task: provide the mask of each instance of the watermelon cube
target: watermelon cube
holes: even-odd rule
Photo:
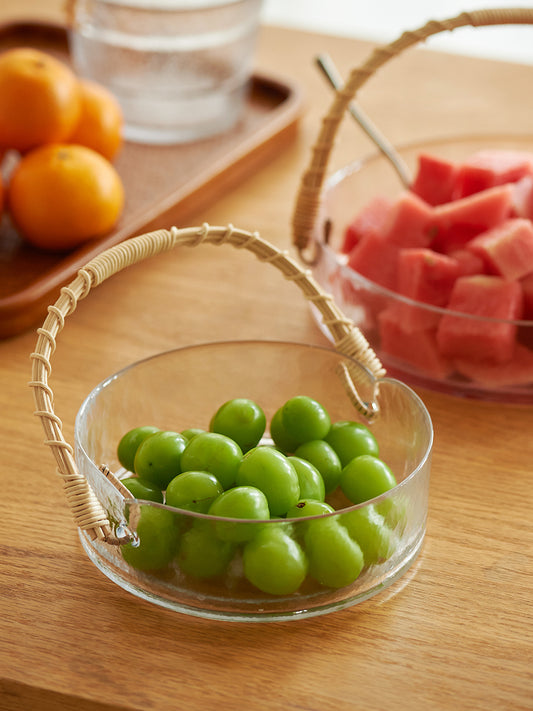
[[[449,360],[441,354],[437,346],[435,329],[426,329],[411,331],[405,327],[401,320],[401,315],[398,310],[399,304],[393,304],[381,312],[379,316],[380,346],[380,356],[385,360],[390,357],[392,363],[403,369],[406,366],[415,372],[439,379],[447,377],[453,369]]]
[[[418,163],[417,172],[411,186],[411,191],[420,197],[431,206],[443,204],[451,200],[453,191],[455,187],[457,168],[456,164],[441,158],[429,154],[421,153],[418,158]]]
[[[514,216],[521,217],[529,219],[533,219],[533,175],[526,175],[513,185],[513,212]]]
[[[447,304],[455,281],[460,275],[460,265],[456,260],[426,248],[411,248],[400,250],[397,265],[397,292],[407,297],[425,304],[442,307]],[[436,326],[440,318],[441,314],[437,311],[404,303],[399,303],[399,314],[403,327],[409,330],[425,329]]]
[[[341,252],[348,254],[359,241],[367,234],[371,232],[379,232],[382,228],[389,210],[391,204],[390,200],[383,196],[377,196],[364,205],[363,207],[348,226],[345,231],[343,243],[341,247]]]
[[[511,359],[504,364],[498,364],[483,362],[475,362],[469,359],[460,359],[453,361],[458,372],[481,385],[493,387],[515,386],[533,384],[533,351],[518,342]]]
[[[400,250],[398,258],[397,277],[397,291],[402,294],[418,301],[439,306],[443,306],[447,304],[454,282],[460,274],[459,264],[455,259],[426,248],[410,248]]]
[[[436,229],[436,236],[432,244],[434,250],[444,254],[451,255],[453,252],[464,249],[469,242],[480,233],[480,226],[463,224],[459,224],[455,225],[451,225],[444,230],[440,229]]]
[[[488,189],[496,186],[518,181],[526,175],[533,175],[533,158],[531,154],[520,151],[498,149],[494,150],[487,149],[477,152],[471,156],[460,165],[457,172],[454,199],[465,197]]]
[[[516,281],[508,281],[499,276],[475,275],[457,278],[448,305],[449,310],[466,314],[464,315],[446,314],[442,316],[437,329],[437,343],[442,355],[452,359],[467,359],[497,363],[505,363],[512,358],[515,345],[517,326],[511,321],[521,318],[523,311],[523,297],[521,285]],[[468,315],[478,317],[472,319]]]
[[[484,259],[488,271],[494,274],[498,274],[509,280],[520,279],[533,271],[533,226],[530,220],[522,218],[516,218],[507,220],[475,238],[468,244],[467,248]]]
[[[450,253],[449,256],[456,260],[459,265],[460,276],[466,276],[485,273],[485,262],[480,256],[466,248],[464,249],[458,249]]]
[[[495,187],[484,191],[434,208],[434,215],[436,223],[436,235],[431,248],[448,254],[452,251],[462,248],[477,235],[497,225],[510,216],[513,205],[513,189],[511,185],[504,185]]]
[[[359,328],[366,334],[377,328],[376,321],[378,313],[388,304],[388,297],[376,289],[372,290],[358,275],[348,268],[343,268],[336,273],[336,279],[332,291],[332,295],[337,302],[342,305],[343,311],[355,324]]]
[[[378,233],[370,232],[362,238],[360,242],[353,248],[348,257],[348,266],[366,278],[386,288],[394,290],[396,286],[397,257],[400,249],[398,245],[389,242],[385,237]]]
[[[433,208],[418,196],[406,190],[392,205],[389,210],[384,224],[381,231],[389,243],[403,247],[414,247],[429,246],[434,234],[434,221]]]

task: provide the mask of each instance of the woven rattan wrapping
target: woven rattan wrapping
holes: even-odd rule
[[[302,178],[293,215],[293,241],[302,256],[308,248],[319,210],[321,193],[330,157],[341,120],[361,87],[386,63],[407,49],[426,40],[432,35],[466,26],[478,27],[496,25],[504,25],[533,24],[533,8],[502,8],[464,12],[453,18],[439,21],[430,21],[417,30],[405,32],[393,42],[377,47],[364,62],[352,70],[343,87],[336,91],[329,110],[323,119],[320,131],[312,150],[310,163]]]

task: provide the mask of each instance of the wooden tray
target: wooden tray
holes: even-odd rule
[[[125,184],[126,206],[120,222],[111,234],[67,254],[50,254],[36,250],[23,242],[5,214],[0,225],[0,338],[10,337],[38,324],[43,318],[47,305],[57,298],[60,287],[71,280],[78,269],[99,252],[131,236],[155,228],[168,228],[175,223],[182,226],[189,215],[207,205],[281,151],[295,137],[302,104],[299,87],[283,79],[255,73],[243,117],[235,128],[220,136],[190,144],[174,146],[154,146],[126,143],[114,163]],[[69,62],[67,31],[63,27],[40,23],[11,23],[0,26],[0,51],[13,46],[35,46]]]

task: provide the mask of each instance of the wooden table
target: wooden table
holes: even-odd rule
[[[432,416],[436,433],[426,543],[412,570],[388,591],[356,607],[324,617],[266,625],[216,623],[179,615],[144,603],[122,591],[96,570],[83,553],[34,410],[28,382],[35,335],[32,331],[0,343],[0,428],[3,454],[0,528],[2,605],[0,620],[0,708],[4,711],[114,711],[189,709],[305,709],[314,711],[424,709],[532,709],[532,455],[533,408],[468,401],[420,390]],[[193,250],[182,249],[136,266],[107,282],[81,303],[60,338],[51,381],[67,439],[72,440],[74,417],[81,401],[100,379],[141,357],[176,346],[220,339],[266,338],[325,343],[305,305],[287,283],[247,255],[206,247]],[[531,68],[414,50],[389,66],[364,91],[365,108],[395,142],[478,129],[481,118],[485,130],[531,132]],[[331,94],[311,61],[317,51],[328,50],[344,73],[368,53],[368,43],[265,27],[260,38],[257,66],[288,75],[303,87],[306,99],[298,138],[284,152],[189,223],[235,224],[290,248],[290,219],[297,186]],[[1,16],[61,18],[60,2],[3,1]],[[370,146],[351,123],[344,122],[332,168],[369,150]]]

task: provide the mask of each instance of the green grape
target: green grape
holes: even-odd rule
[[[210,431],[228,436],[236,442],[244,453],[257,446],[265,431],[266,425],[266,417],[262,409],[253,400],[242,398],[236,398],[226,402],[220,407],[212,418],[210,424]]]
[[[143,426],[131,429],[123,436],[119,442],[117,450],[117,454],[119,462],[127,471],[134,472],[134,460],[137,450],[142,442],[149,436],[159,431],[159,428],[151,426]]]
[[[318,516],[331,513],[334,513],[335,509],[323,501],[310,499],[302,499],[293,507],[287,512],[287,519],[314,516]]]
[[[335,513],[335,509],[324,501],[315,501],[312,499],[301,499],[297,504],[287,511],[287,519],[293,519],[304,518],[308,516],[326,516],[324,515]],[[294,533],[300,540],[305,533],[306,527],[311,521],[299,521],[293,524],[294,528]]]
[[[346,466],[351,460],[360,455],[369,454],[375,456],[379,456],[379,446],[372,432],[365,426],[359,423],[347,421],[333,423],[325,439],[332,447],[339,457],[342,467]]]
[[[258,532],[256,537],[245,545],[243,551],[243,560],[244,574],[250,583],[263,592],[274,595],[290,595],[297,591],[306,577],[308,564],[306,557],[299,544],[281,529],[268,525]]]
[[[195,471],[185,471],[176,476],[167,486],[165,497],[166,503],[170,506],[177,508],[203,513],[207,513],[213,501],[223,492],[223,488],[214,475],[207,472]]]
[[[295,456],[308,461],[318,470],[321,475],[324,482],[326,495],[330,493],[337,487],[340,480],[342,472],[342,468],[338,457],[333,448],[324,440],[314,440],[300,445],[295,452]]]
[[[406,500],[396,497],[389,497],[375,504],[376,511],[383,516],[388,526],[392,529],[399,535],[403,534],[408,522],[408,509]]]
[[[232,558],[235,550],[234,544],[220,540],[215,534],[210,521],[196,519],[189,530],[184,533],[181,538],[179,550],[177,557],[177,562],[184,573],[199,579],[209,579],[223,574]]]
[[[172,431],[159,431],[146,438],[139,447],[136,453],[134,463],[135,473],[141,478],[157,485],[163,490],[174,477],[181,472],[181,457],[188,441],[180,434]]]
[[[308,461],[295,456],[290,456],[288,459],[296,471],[298,477],[300,489],[300,499],[311,499],[323,501],[325,497],[325,487],[323,478],[317,469]]]
[[[236,482],[238,486],[251,486],[259,489],[266,495],[271,516],[276,517],[285,515],[288,510],[297,503],[300,497],[300,490],[298,476],[295,469],[285,455],[273,448],[260,446],[249,451],[243,458],[237,471]]]
[[[277,530],[289,536],[293,537],[295,527],[293,522],[282,519],[271,519],[268,525],[268,529],[272,531]]]
[[[315,400],[307,396],[295,396],[287,401],[282,408],[282,419],[283,425],[288,434],[298,442],[302,443],[310,441],[323,439],[328,434],[331,424],[330,416],[324,407]]]
[[[270,427],[270,435],[276,447],[281,451],[286,454],[294,452],[300,443],[288,434],[283,424],[283,412],[281,407],[275,413],[271,420]]]
[[[198,428],[189,428],[187,429],[182,431],[181,433],[184,438],[189,441],[198,434],[202,434],[206,431],[205,430]]]
[[[372,499],[382,494],[396,486],[396,480],[389,467],[380,459],[371,455],[361,455],[350,462],[343,468],[340,483],[341,489],[348,499],[356,505]]]
[[[163,503],[164,499],[162,490],[150,481],[145,481],[139,478],[131,478],[122,479],[121,482],[130,492],[134,498],[158,502],[159,503]]]
[[[266,496],[258,488],[250,486],[237,486],[224,492],[214,500],[209,509],[209,515],[226,518],[266,521],[271,517]],[[260,527],[256,524],[247,524],[234,521],[223,522],[219,521],[216,526],[217,534],[221,540],[237,542],[248,540],[253,537]]]
[[[293,507],[287,513],[287,519],[299,519],[307,517],[316,517],[334,513],[335,511],[333,507],[323,501],[308,499],[302,499]],[[298,521],[293,524],[294,528],[294,535],[301,540],[305,533],[306,527],[311,521]]]
[[[334,519],[325,518],[309,521],[306,527],[304,538],[304,547],[309,563],[309,575],[318,582],[326,587],[339,588],[349,585],[355,581],[363,569],[364,563],[364,558],[360,547],[350,536],[345,528]]]
[[[242,451],[238,444],[228,437],[219,433],[205,432],[194,437],[188,442],[181,458],[181,471],[205,471],[214,475],[225,490],[234,486],[237,470],[242,459]]]
[[[127,563],[137,569],[146,571],[157,570],[167,567],[172,560],[176,552],[178,537],[173,515],[170,511],[148,505],[140,505],[140,516],[136,531],[138,538],[138,545],[131,543],[126,544],[121,547],[122,556]]]
[[[387,526],[384,518],[376,510],[374,506],[370,505],[360,509],[356,509],[339,515],[339,523],[345,527],[350,535],[359,545],[362,551],[366,565],[374,564],[388,559],[394,551],[394,537],[391,529]]]

